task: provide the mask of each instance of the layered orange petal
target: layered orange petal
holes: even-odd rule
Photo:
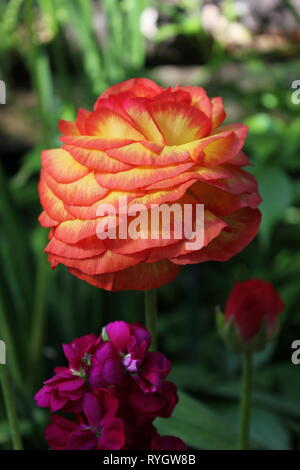
[[[85,176],[89,173],[89,169],[77,162],[66,150],[62,149],[50,149],[42,152],[41,157],[43,167],[46,171],[53,179],[59,183],[70,183],[80,179]]]
[[[127,170],[133,167],[133,165],[129,165],[111,157],[103,151],[99,150],[93,150],[81,148],[73,145],[65,145],[63,148],[69,152],[75,160],[86,167],[87,171],[91,170],[99,172],[110,173],[116,173],[122,171]]]
[[[199,263],[211,260],[216,261],[227,261],[247,246],[256,234],[261,221],[261,213],[258,209],[243,208],[223,218],[229,227],[221,232],[220,236],[216,238],[208,245],[199,251],[191,252],[186,255],[171,259],[172,262],[179,265]]]
[[[103,207],[109,205],[115,208],[117,214],[119,207],[119,202],[121,197],[126,198],[127,204],[139,197],[141,193],[131,191],[126,192],[122,191],[110,191],[107,195],[100,200],[90,206],[75,206],[65,205],[66,210],[74,217],[80,219],[84,220],[89,219],[94,219],[99,217],[98,212],[100,205]]]
[[[204,89],[200,87],[185,86],[181,88],[190,94],[191,98],[191,102],[192,106],[194,106],[206,115],[209,119],[211,118],[212,110],[212,106],[211,101],[208,97]]]
[[[127,99],[124,103],[124,109],[129,117],[132,119],[136,126],[145,137],[145,139],[151,141],[155,142],[159,144],[164,144],[166,143],[163,135],[159,129],[146,105],[145,100],[131,99]]]
[[[164,102],[156,101],[149,104],[148,108],[155,122],[163,136],[167,145],[180,145],[203,137],[209,134],[211,127],[210,121],[206,115],[200,111],[186,104],[175,102]]]
[[[210,185],[199,181],[191,186],[188,191],[191,194],[195,197],[198,203],[203,203],[207,209],[220,216],[223,215],[227,215],[243,207],[257,208],[261,201],[261,199],[256,192],[250,193],[246,193],[242,195],[235,195],[211,186]]]
[[[108,97],[112,95],[116,95],[127,92],[137,97],[144,97],[151,98],[161,93],[163,89],[154,82],[148,79],[142,78],[134,78],[112,86],[107,89],[99,98],[96,102],[95,106],[95,110],[101,107],[101,100]]]
[[[132,139],[126,139],[128,138],[120,139],[122,138],[112,140],[106,139],[101,139],[94,136],[89,136],[83,135],[85,136],[62,136],[60,139],[63,143],[74,146],[77,146],[81,148],[93,150],[105,150],[113,148],[118,148],[128,144],[132,143]]]
[[[104,108],[100,111],[96,111],[92,113],[86,120],[86,127],[88,135],[97,136],[98,138],[113,139],[123,139],[141,140],[146,139],[144,135],[132,126],[132,124],[125,119],[120,115],[107,108]]]
[[[38,220],[41,226],[48,228],[55,227],[58,223],[59,222],[55,220],[48,216],[46,212],[44,211],[39,215]]]
[[[106,273],[110,273],[122,270],[135,265],[145,260],[146,256],[140,253],[135,253],[128,255],[124,255],[112,252],[112,251],[107,250],[101,254],[86,259],[74,258],[68,258],[64,256],[55,255],[54,258],[56,263],[61,263],[70,268],[75,268],[88,275],[94,275]],[[50,255],[50,261],[52,256]]]
[[[104,174],[96,173],[95,177],[98,183],[103,187],[113,189],[118,189],[129,190],[141,188],[147,186],[163,179],[173,177],[187,170],[193,166],[193,163],[184,163],[176,166],[160,167],[159,171],[155,168],[150,167],[135,168],[115,174],[110,174],[108,173]]]
[[[256,180],[253,175],[240,168],[231,166],[224,165],[224,168],[230,172],[230,177],[226,179],[209,181],[209,184],[219,188],[231,194],[239,194],[246,193],[257,192],[257,184]]]
[[[41,225],[51,228],[46,251],[53,268],[62,263],[75,275],[98,287],[111,290],[154,288],[172,280],[178,273],[178,265],[212,260],[225,261],[245,247],[257,233],[261,215],[257,209],[260,201],[255,178],[243,169],[249,162],[242,149],[247,133],[247,127],[240,124],[220,126],[226,116],[221,98],[209,98],[201,87],[178,87],[163,89],[149,79],[133,79],[111,87],[99,97],[92,112],[80,108],[74,122],[60,121],[62,148],[42,152],[42,169],[39,190],[43,211],[39,218]],[[193,246],[198,239],[190,240],[184,230],[184,220],[180,219],[182,233],[178,235],[178,224],[172,215],[169,237],[165,238],[165,228],[160,219],[154,236],[151,230],[151,208],[164,203],[166,209],[175,203],[182,209],[189,203],[192,208],[192,230],[196,228],[197,204],[204,204],[204,237],[202,245]],[[147,217],[149,226],[140,226],[143,237],[123,240],[118,229],[122,228],[124,207],[119,204],[129,204],[129,210],[136,204],[142,204],[142,215]],[[107,238],[100,240],[97,236],[112,228],[116,239]],[[126,223],[136,222],[132,213]]]
[[[55,228],[55,238],[69,244],[75,244],[82,240],[86,239],[95,235],[97,225],[101,218],[93,220],[80,220],[76,219],[62,222]]]
[[[195,180],[191,179],[175,186],[165,189],[149,190],[148,188],[146,193],[135,198],[132,203],[136,203],[143,204],[148,208],[153,204],[162,204],[166,202],[170,202],[175,201],[181,198],[185,193],[188,187],[192,185]]]
[[[42,173],[38,188],[39,190],[39,194],[41,203],[48,217],[47,221],[43,218],[46,223],[51,221],[50,219],[60,222],[67,220],[74,219],[66,210],[63,203],[52,191],[48,185],[44,173]]]
[[[109,273],[96,276],[89,276],[78,270],[74,269],[70,269],[70,272],[79,278],[99,288],[111,291],[130,290],[144,290],[153,289],[172,281],[179,274],[179,267],[167,260],[162,260],[155,263],[142,263],[115,273]]]
[[[65,184],[59,183],[52,178],[49,174],[45,172],[44,175],[48,186],[55,195],[66,204],[73,205],[82,205],[82,206],[94,204],[97,201],[103,198],[109,191],[108,189],[100,186],[95,177],[93,173],[89,173],[85,176],[79,180],[72,183]]]
[[[156,147],[154,151],[146,146],[146,142],[137,142],[118,148],[107,150],[107,154],[123,162],[135,162],[136,165],[159,167],[171,164],[180,163],[190,161],[190,154],[184,146],[172,146]]]
[[[172,187],[191,180],[200,180],[204,181],[217,180],[226,178],[230,177],[230,172],[224,168],[220,166],[202,167],[195,165],[191,170],[183,173],[179,175],[172,178],[168,178],[162,181],[157,182],[147,186],[147,190],[159,189],[172,188]]]
[[[106,247],[104,243],[101,240],[97,239],[99,241],[97,243],[98,247],[88,246],[84,246],[68,244],[62,241],[57,239],[53,236],[45,249],[45,252],[54,255],[60,256],[65,258],[84,259],[99,255],[105,251]]]
[[[196,237],[189,240],[184,238],[177,243],[161,248],[153,249],[150,254],[148,260],[151,261],[156,261],[162,258],[162,257],[166,257],[174,262],[174,257],[176,258],[181,257],[190,253],[195,253],[194,249],[191,246],[191,244],[196,242]],[[213,240],[218,237],[224,228],[228,226],[226,222],[207,210],[204,210],[204,234],[203,244],[200,248],[196,250],[197,252],[201,251]],[[195,230],[195,225],[193,225],[193,230]]]
[[[225,109],[224,111],[223,101],[221,97],[215,97],[211,99],[212,113],[212,129],[216,128],[225,120],[226,116]]]
[[[77,127],[76,122],[73,122],[65,120],[60,120],[59,123],[59,128],[60,132],[64,135],[80,135],[79,129]]]

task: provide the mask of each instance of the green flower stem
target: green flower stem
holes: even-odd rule
[[[239,441],[238,448],[241,450],[248,450],[250,438],[249,437],[250,432],[251,410],[251,402],[252,380],[252,354],[246,351],[243,355],[243,372],[241,393],[240,410],[240,418]]]
[[[150,290],[145,290],[145,315],[146,327],[150,332],[152,337],[152,341],[150,350],[154,352],[157,348],[157,300],[156,289]]]
[[[11,387],[10,380],[7,373],[7,365],[0,365],[0,377],[2,388],[5,406],[8,420],[10,429],[13,446],[13,450],[23,450],[23,447],[21,437],[19,430],[19,424],[16,411],[15,404]]]

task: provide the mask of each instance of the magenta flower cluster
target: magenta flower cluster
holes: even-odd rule
[[[170,370],[170,363],[162,353],[149,351],[151,336],[145,328],[138,324],[129,324],[123,321],[117,321],[108,324],[103,330],[100,337],[91,334],[76,339],[69,344],[64,344],[63,349],[68,362],[68,367],[56,367],[54,376],[45,382],[42,388],[35,396],[38,406],[49,408],[51,412],[64,412],[64,416],[58,413],[52,415],[51,421],[45,431],[45,437],[51,449],[64,450],[153,450],[182,450],[187,448],[179,438],[168,436],[160,437],[152,422],[158,417],[170,417],[178,399],[175,385],[165,380]],[[70,417],[65,417],[68,413]]]

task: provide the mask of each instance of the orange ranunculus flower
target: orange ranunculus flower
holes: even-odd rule
[[[243,249],[256,235],[261,217],[257,207],[260,202],[255,179],[241,167],[248,165],[248,158],[241,152],[247,132],[246,126],[239,124],[220,126],[225,117],[221,97],[209,99],[202,88],[188,86],[164,89],[148,79],[132,79],[109,88],[97,99],[93,112],[80,109],[75,122],[60,121],[62,148],[42,151],[42,167],[39,187],[40,199],[44,209],[39,219],[42,226],[50,228],[50,241],[46,248],[52,267],[62,263],[76,276],[96,286],[109,290],[133,289],[138,290],[154,288],[171,281],[178,273],[180,265],[198,263],[211,260],[226,261]],[[186,239],[177,239],[173,236],[168,239],[100,239],[95,235],[100,218],[97,214],[99,204],[109,203],[116,207],[120,196],[127,196],[128,203],[143,203],[148,209],[153,204],[204,204],[204,244],[200,250],[187,249]]]

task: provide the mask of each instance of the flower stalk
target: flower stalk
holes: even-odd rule
[[[5,365],[0,365],[0,377],[3,394],[6,411],[10,429],[13,447],[14,450],[23,450],[22,440],[19,429],[19,424],[12,390],[9,377],[6,368],[8,367]]]
[[[243,363],[243,372],[241,388],[240,415],[239,441],[238,446],[238,450],[248,450],[249,448],[250,437],[251,409],[252,378],[252,354],[249,352],[245,352],[242,359]]]
[[[146,328],[150,331],[152,339],[150,350],[155,352],[157,348],[157,295],[155,289],[145,290],[145,318]]]

